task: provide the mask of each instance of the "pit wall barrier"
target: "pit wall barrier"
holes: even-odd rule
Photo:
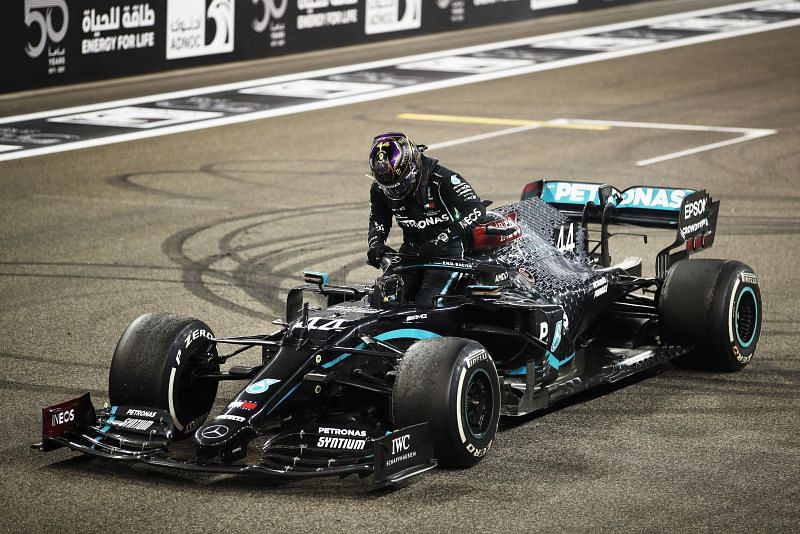
[[[149,0],[15,0],[6,2],[0,22],[0,93],[5,93],[237,61],[274,57],[283,55],[530,19],[550,14],[616,5],[630,0]],[[400,48],[396,55],[404,55]]]

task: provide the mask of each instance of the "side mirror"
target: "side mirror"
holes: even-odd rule
[[[304,271],[303,275],[305,283],[315,284],[321,287],[328,284],[328,273],[313,271]]]
[[[502,287],[495,285],[471,285],[466,287],[466,295],[469,297],[477,297],[485,299],[495,299],[500,297],[502,293]]]

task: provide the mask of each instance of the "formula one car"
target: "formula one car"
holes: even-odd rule
[[[334,285],[323,272],[305,272],[306,285],[288,293],[286,319],[278,332],[254,336],[219,338],[201,320],[170,314],[147,314],[133,321],[119,340],[110,366],[109,405],[96,410],[87,395],[43,409],[43,441],[37,446],[45,451],[64,446],[91,455],[179,469],[223,473],[249,473],[283,478],[354,474],[373,475],[378,483],[393,484],[439,465],[459,467],[473,466],[489,452],[501,416],[518,416],[544,409],[591,386],[612,383],[668,360],[683,365],[729,371],[743,369],[753,358],[761,331],[761,294],[755,273],[738,261],[688,259],[714,242],[719,205],[704,191],[636,186],[622,191],[607,185],[559,181],[538,181],[526,185],[520,202],[498,208],[473,233],[473,252],[465,259],[442,259],[417,265],[391,253],[384,257],[385,273],[372,285]],[[673,229],[678,237],[657,255],[654,276],[642,276],[641,258],[627,258],[612,267],[609,250],[612,229],[621,225]],[[447,292],[426,303],[415,303],[403,292],[402,273],[416,269],[439,269],[453,272]],[[241,380],[247,384],[209,420],[220,380]],[[219,367],[250,348],[261,351],[261,365]],[[319,308],[305,302],[304,291],[314,291],[327,301]],[[220,354],[221,347],[234,347],[229,354]]]

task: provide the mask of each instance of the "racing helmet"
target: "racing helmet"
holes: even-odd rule
[[[374,137],[369,157],[370,177],[375,179],[383,192],[392,200],[402,200],[413,190],[421,171],[422,163],[421,151],[406,134],[398,132],[390,132]]]

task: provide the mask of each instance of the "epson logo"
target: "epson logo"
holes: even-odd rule
[[[66,411],[51,415],[51,424],[54,426],[65,424],[74,421],[75,417],[75,409],[71,409]]]
[[[695,201],[688,203],[684,206],[684,218],[688,220],[689,219],[701,215],[706,212],[706,206],[709,198],[702,198]]]

